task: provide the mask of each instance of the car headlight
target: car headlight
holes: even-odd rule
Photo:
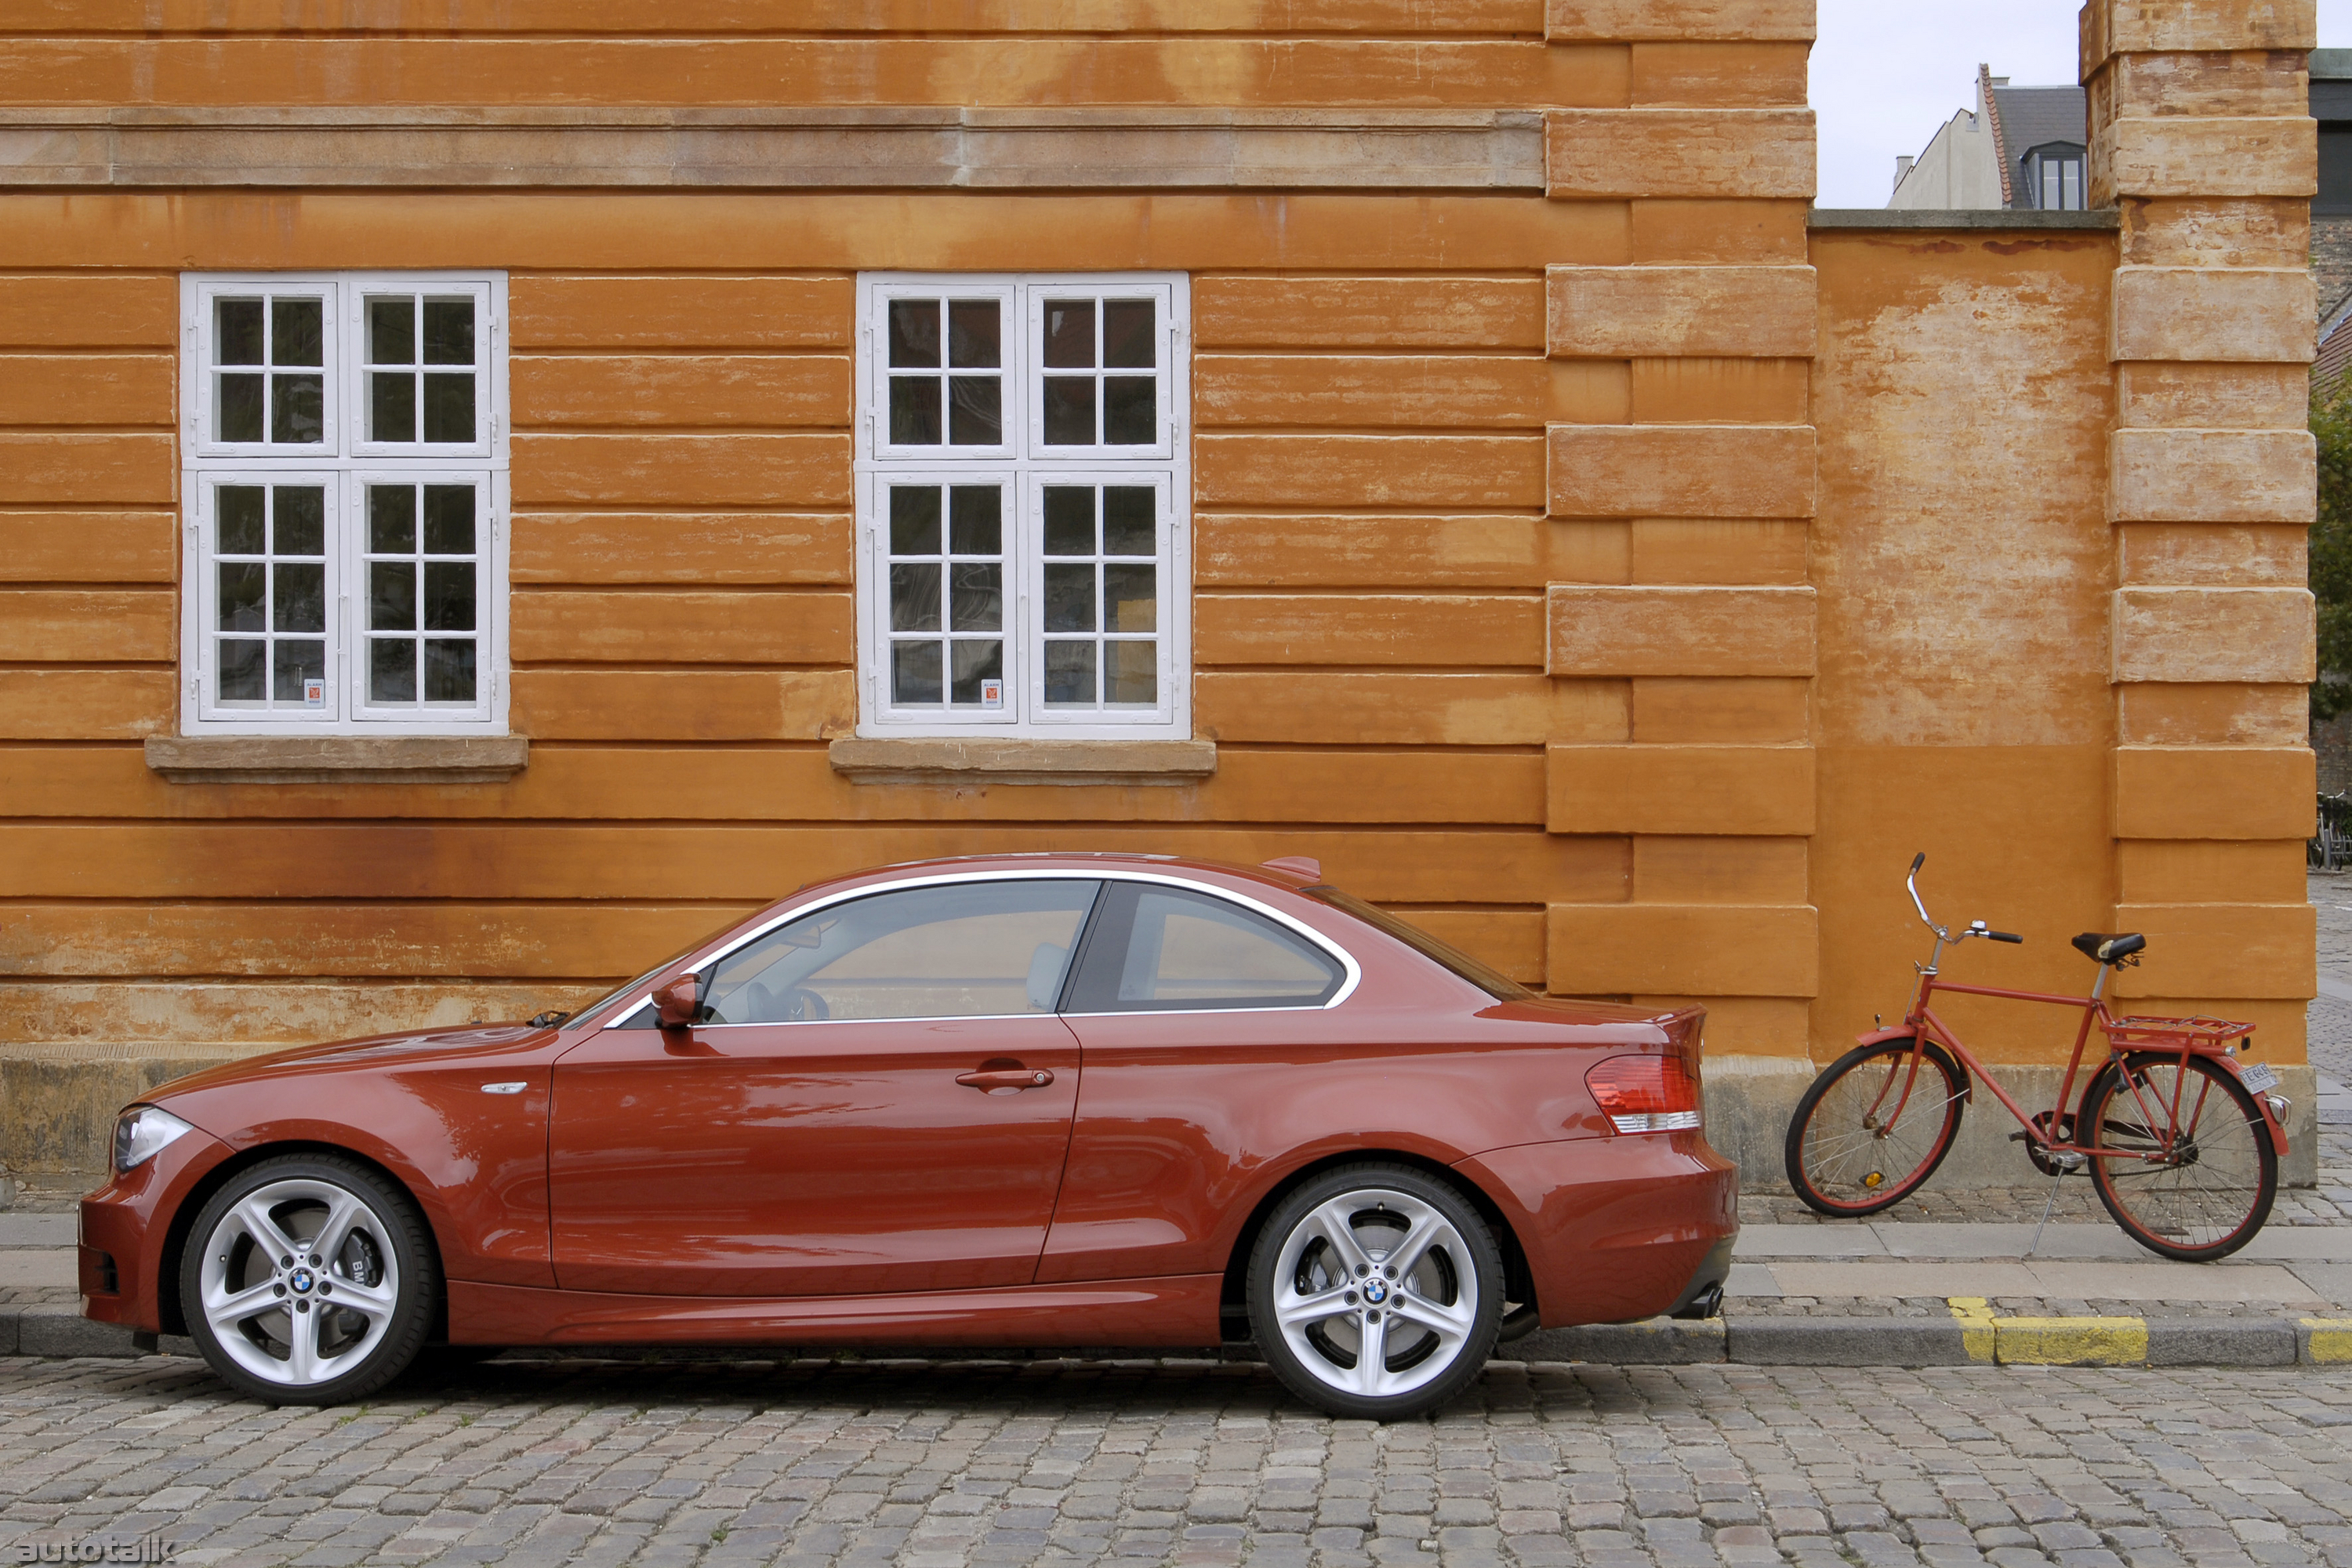
[[[184,1133],[192,1131],[191,1125],[158,1107],[136,1105],[123,1112],[118,1120],[113,1141],[113,1164],[118,1171],[126,1172],[145,1162]]]

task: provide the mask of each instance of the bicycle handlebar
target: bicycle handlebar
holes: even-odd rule
[[[1937,924],[1927,910],[1916,886],[1916,877],[1927,858],[1923,850],[1916,854],[1906,878],[1906,888],[1923,923],[1942,942],[1957,942],[1975,935],[2011,944],[2022,944],[2022,935],[1989,930],[1981,920],[1973,921],[1955,938],[1946,928]]]

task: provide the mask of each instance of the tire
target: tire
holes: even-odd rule
[[[333,1405],[371,1394],[407,1370],[423,1348],[438,1310],[441,1289],[436,1253],[424,1219],[404,1192],[365,1164],[332,1155],[301,1153],[266,1160],[233,1176],[198,1212],[182,1263],[180,1287],[184,1317],[204,1357],[220,1377],[248,1396],[277,1405]]]
[[[1247,1300],[1253,1331],[1261,1352],[1284,1384],[1306,1402],[1337,1416],[1390,1421],[1417,1416],[1451,1400],[1477,1375],[1496,1341],[1505,1289],[1501,1251],[1486,1222],[1456,1188],[1419,1170],[1397,1164],[1364,1163],[1334,1168],[1305,1183],[1281,1200],[1259,1235],[1249,1260]],[[1376,1354],[1364,1355],[1368,1335]]]
[[[1913,1040],[1898,1039],[1858,1047],[1822,1070],[1800,1100],[1789,1128],[1784,1154],[1787,1177],[1799,1198],[1820,1214],[1850,1218],[1880,1213],[1912,1194],[1933,1174],[1954,1145],[1968,1090],[1965,1075],[1941,1046],[1926,1041],[1907,1099],[1902,1099],[1913,1053]],[[1892,1129],[1875,1124],[1900,1100],[1901,1112]]]
[[[2230,1070],[2210,1060],[2168,1054],[2136,1054],[2102,1068],[2086,1089],[2078,1123],[2085,1147],[2149,1154],[2163,1148],[2179,1091],[2172,1157],[2156,1160],[2092,1157],[2093,1185],[2112,1217],[2136,1242],[2165,1258],[2204,1262],[2229,1256],[2249,1242],[2268,1219],[2277,1191],[2277,1160],[2265,1122],[2251,1094]]]

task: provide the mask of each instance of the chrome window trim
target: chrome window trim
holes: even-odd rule
[[[832,906],[880,893],[982,882],[1060,880],[1125,881],[1175,888],[1229,901],[1271,921],[1299,936],[1341,964],[1345,976],[1331,998],[1310,1008],[1293,1006],[1228,1007],[1100,1013],[1034,1013],[919,1018],[790,1021],[778,1025],[709,1025],[705,1027],[770,1027],[829,1022],[919,1023],[1013,1018],[1213,1016],[1220,1014],[1332,1010],[1348,999],[1361,983],[1362,968],[1349,950],[1299,920],[1247,895],[1181,877],[1139,870],[1003,869],[915,877],[864,886],[815,900],[773,918],[726,947],[698,960],[688,973],[698,973],[709,964],[720,963],[782,926]],[[621,1007],[611,1020],[598,1026],[599,1032],[618,1027],[653,1000],[650,990]]]

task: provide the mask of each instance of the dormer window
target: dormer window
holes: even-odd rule
[[[2084,210],[2084,149],[2077,144],[2053,143],[2033,148],[2021,160],[2025,174],[2025,190],[2032,205],[2042,210]]]

